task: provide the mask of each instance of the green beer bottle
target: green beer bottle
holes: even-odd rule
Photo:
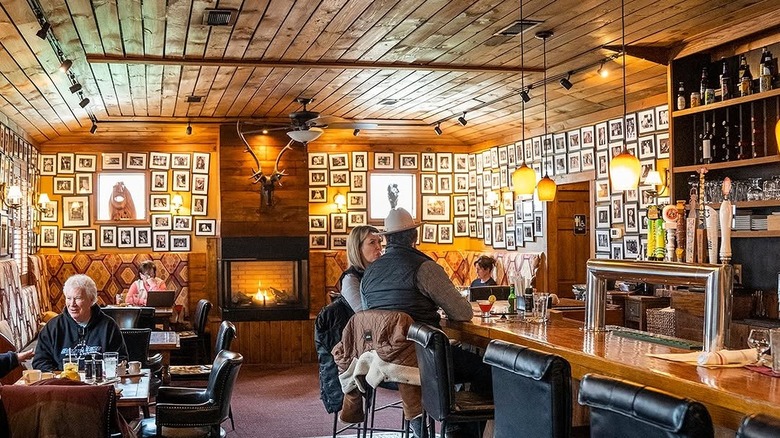
[[[516,302],[515,287],[514,285],[510,285],[510,291],[508,297],[508,307],[507,312],[511,314],[516,312],[516,308],[515,306]]]

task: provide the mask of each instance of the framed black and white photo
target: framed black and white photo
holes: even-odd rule
[[[149,169],[155,169],[166,170],[170,168],[170,161],[171,153],[151,152],[149,154]]]
[[[655,123],[655,112],[653,108],[648,110],[640,111],[638,113],[638,122],[639,134],[643,134],[651,132],[656,130]]]
[[[468,195],[457,195],[453,196],[454,212],[454,216],[468,216]]]
[[[57,161],[57,154],[41,154],[39,157],[39,164],[40,174],[43,176],[53,176],[57,174],[57,169],[56,165]]]
[[[467,193],[469,188],[469,182],[470,174],[454,174],[454,193]]]
[[[172,215],[168,214],[151,214],[151,228],[156,231],[163,230],[172,230]]]
[[[361,151],[351,152],[352,156],[352,170],[357,171],[368,171],[368,152]]]
[[[637,203],[626,203],[624,206],[625,211],[624,220],[625,229],[626,233],[639,233],[638,211],[638,207]]]
[[[191,215],[196,216],[206,216],[208,211],[208,197],[205,195],[192,195],[191,200]]]
[[[597,150],[603,150],[607,147],[609,140],[608,133],[609,129],[608,122],[603,122],[595,125],[595,145]]]
[[[612,195],[611,198],[610,204],[611,222],[614,224],[619,223],[623,223],[623,199],[622,195]]]
[[[655,107],[655,114],[656,130],[665,130],[669,128],[669,116],[668,105],[663,105]]]
[[[508,156],[508,147],[506,146],[502,146],[498,147],[498,166],[507,166],[509,161]]]
[[[652,170],[655,170],[655,166],[656,162],[653,158],[648,160],[640,160],[640,170],[641,168],[639,184],[644,184],[644,182],[647,177]]]
[[[611,247],[610,246],[610,231],[606,229],[602,230],[596,230],[595,234],[596,238],[596,251],[610,251]]]
[[[151,247],[151,229],[148,227],[139,227],[135,229],[135,247]]]
[[[623,240],[624,244],[624,257],[627,259],[634,259],[638,258],[641,248],[640,237],[637,235],[626,235]]]
[[[469,222],[467,217],[456,217],[454,220],[454,237],[469,237]]]
[[[608,141],[611,142],[624,139],[623,120],[622,118],[618,119],[608,120]]]
[[[169,232],[165,231],[154,231],[152,234],[152,247],[153,251],[162,252],[170,250],[169,243],[170,241]]]
[[[399,154],[399,169],[403,169],[414,170],[418,169],[418,154],[407,154],[401,153],[403,154]]]
[[[595,169],[595,151],[592,149],[583,149],[581,152],[581,159],[580,157],[581,169],[583,171],[589,171]]]
[[[59,202],[50,200],[47,204],[47,208],[45,211],[41,211],[40,220],[42,222],[58,222],[58,208]]]
[[[534,205],[533,200],[523,200],[521,204],[522,204],[523,220],[524,222],[528,222],[530,223],[533,219],[534,209]]]
[[[348,227],[354,227],[368,224],[367,223],[366,216],[366,211],[351,211],[347,213],[347,223]]]
[[[595,224],[596,228],[606,228],[606,229],[610,228],[610,205],[600,205],[596,207],[596,219]]]
[[[330,246],[332,250],[341,249],[346,249],[347,245],[347,241],[348,235],[330,235]]]
[[[58,247],[58,226],[54,225],[42,225],[40,228],[40,247]]]
[[[596,154],[596,179],[609,178],[609,163],[608,150],[598,151]]]
[[[580,135],[581,145],[582,149],[595,148],[595,131],[594,126],[587,126],[580,128]]]
[[[152,171],[150,174],[151,183],[150,184],[150,191],[155,192],[168,192],[168,171]]]
[[[102,161],[101,170],[119,170],[123,169],[123,155],[120,151],[119,153],[102,153]]]
[[[330,171],[330,185],[336,187],[348,187],[350,183],[349,178],[349,171]]]
[[[144,170],[147,168],[147,154],[145,153],[128,152],[126,159],[126,165],[127,169],[131,169]]]
[[[636,113],[629,114],[625,116],[624,134],[624,142],[633,142],[637,140],[638,136],[638,131]]]
[[[195,152],[193,155],[193,162],[192,173],[209,173],[210,157],[210,153],[204,153]]]
[[[78,173],[75,177],[75,182],[76,192],[79,194],[92,194],[93,190],[93,173]]]
[[[596,198],[596,202],[606,202],[610,201],[610,196],[611,194],[610,189],[609,178],[604,180],[595,180]]]
[[[581,171],[581,154],[578,152],[570,152],[568,155],[568,173],[576,173]]]
[[[524,242],[529,242],[535,240],[534,228],[532,223],[523,223],[522,227],[523,231],[523,238]]]
[[[309,215],[309,232],[328,232],[327,225],[327,215]]]
[[[189,171],[183,170],[175,170],[172,175],[173,181],[173,186],[172,190],[175,191],[190,192],[190,175]]]
[[[308,237],[310,238],[309,245],[309,249],[327,249],[328,245],[327,244],[327,238],[328,238],[327,234],[312,234]]]
[[[347,233],[347,220],[346,213],[330,213],[330,233]]]
[[[654,159],[656,155],[655,148],[655,135],[647,135],[639,138],[638,143],[639,144],[638,151],[638,159]]]
[[[648,233],[649,225],[648,226],[647,209],[640,209],[638,212],[638,217],[639,233],[645,235]]]
[[[309,187],[309,203],[327,203],[327,187]]]
[[[639,186],[639,200],[641,209],[645,209],[649,206],[655,204],[655,197],[654,188],[650,186]]]
[[[394,169],[394,154],[391,152],[374,152],[374,169]]]
[[[568,151],[575,151],[580,150],[582,144],[580,134],[580,129],[575,129],[577,130],[569,131],[566,133],[568,144]]]
[[[420,175],[421,181],[421,193],[426,194],[435,194],[437,191],[436,174],[424,174],[424,173]]]
[[[60,240],[59,251],[76,251],[77,245],[77,230],[60,230]]]
[[[434,221],[450,221],[450,196],[440,196],[426,195],[422,197],[422,220],[425,221],[429,220]]]
[[[544,232],[543,219],[542,212],[535,212],[534,215],[533,227],[534,231],[534,235],[538,237],[544,237]]]
[[[97,156],[92,154],[75,154],[75,172],[96,172],[96,164]]]
[[[328,181],[327,177],[328,175],[328,170],[309,170],[309,186],[328,186]]]
[[[436,153],[436,168],[437,172],[441,172],[450,173],[453,171],[453,153]]]
[[[421,170],[424,171],[432,171],[430,172],[436,171],[436,154],[431,152],[422,152],[421,155]]]
[[[53,194],[74,194],[74,177],[53,177]]]
[[[192,194],[201,194],[205,195],[208,194],[208,186],[209,176],[202,174],[192,174]]]
[[[149,211],[170,211],[170,198],[171,200],[170,194],[150,194]]]
[[[192,231],[192,217],[187,215],[175,215],[172,217],[173,223],[173,231]]]
[[[622,260],[623,258],[623,244],[621,243],[612,243],[611,246],[611,259],[616,260]]]
[[[347,153],[330,153],[328,157],[329,159],[329,166],[330,170],[349,170],[349,162]]]
[[[170,164],[172,169],[182,169],[191,170],[191,157],[189,153],[171,153],[171,160]]]
[[[368,217],[369,221],[376,220],[384,220],[389,212],[391,208],[401,207],[405,209],[416,219],[419,217],[418,210],[418,200],[416,184],[416,173],[389,173],[373,172],[369,174],[368,211]]]
[[[422,230],[421,241],[424,243],[436,243],[437,239],[438,229],[437,224],[425,223],[422,226]]]
[[[352,171],[350,174],[350,191],[356,191],[363,192],[367,191],[367,172],[359,171]]]
[[[449,244],[453,243],[453,224],[439,224],[438,229],[438,243],[443,244]]]
[[[553,135],[554,152],[555,154],[566,153],[567,151],[567,141],[565,133],[559,133]]]
[[[347,192],[347,209],[366,209],[367,205],[366,200],[366,192]]]
[[[624,195],[624,200],[626,203],[629,202],[637,202],[638,200],[638,188],[634,188],[636,189],[631,189],[623,191]]]
[[[117,226],[100,226],[100,247],[117,247]]]
[[[662,133],[656,134],[656,138],[657,158],[661,159],[662,158],[669,158],[670,152],[670,145],[669,136],[668,132],[666,133]]]
[[[90,211],[89,196],[68,196],[62,198],[63,206],[63,227],[88,227],[90,224]]]
[[[186,252],[190,251],[191,243],[191,235],[170,235],[170,250],[176,252]]]
[[[469,171],[469,154],[463,153],[454,153],[454,171],[457,173],[465,173]]]
[[[308,169],[328,169],[328,160],[327,162],[328,157],[327,153],[322,152],[318,152],[314,153],[308,153]]]
[[[453,191],[452,187],[453,183],[453,174],[437,174],[437,192],[440,194],[451,194]]]
[[[493,248],[500,249],[506,247],[506,231],[505,220],[503,216],[498,217],[492,217],[492,244]]]
[[[74,157],[74,153],[57,153],[57,174],[71,174],[75,172]]]
[[[216,219],[195,219],[195,236],[216,236]]]

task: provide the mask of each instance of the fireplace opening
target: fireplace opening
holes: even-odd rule
[[[266,320],[293,320],[309,318],[308,268],[308,242],[306,238],[224,238],[221,243],[220,274],[220,305],[224,319],[235,321]]]

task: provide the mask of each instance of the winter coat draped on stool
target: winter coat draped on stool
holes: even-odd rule
[[[314,335],[319,364],[320,396],[328,413],[340,411],[343,401],[343,394],[338,376],[339,371],[331,353],[332,348],[341,340],[342,333],[349,320],[355,314],[344,297],[338,297],[333,302],[322,309],[315,320],[315,331]]]
[[[402,312],[381,310],[366,310],[355,314],[350,320],[344,330],[341,342],[336,345],[332,352],[340,373],[339,377],[342,389],[345,395],[341,413],[342,421],[353,423],[362,421],[364,417],[361,392],[362,378],[375,389],[382,381],[398,383],[399,391],[406,419],[413,419],[422,413],[419,370],[418,370],[416,353],[413,342],[407,341],[406,336],[410,325],[414,322],[410,316]]]

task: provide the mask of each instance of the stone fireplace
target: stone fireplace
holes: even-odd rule
[[[223,319],[234,321],[273,320],[300,320],[309,318],[308,263],[308,239],[304,237],[238,237],[221,239],[219,263],[219,296]]]

